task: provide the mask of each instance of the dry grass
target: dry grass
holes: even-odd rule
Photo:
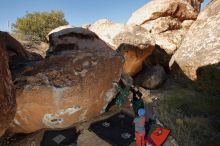
[[[184,146],[213,146],[218,145],[214,137],[220,130],[220,107],[219,109],[220,101],[220,97],[206,95],[205,93],[198,92],[189,86],[184,88],[176,86],[167,90],[161,91],[163,96],[158,102],[158,107],[157,114],[159,118],[163,123],[164,125],[172,130],[172,134],[177,140],[179,145]]]

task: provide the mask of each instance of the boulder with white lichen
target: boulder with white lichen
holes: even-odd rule
[[[115,52],[103,41],[94,33],[88,30],[81,28],[68,28],[64,29],[56,29],[49,36],[50,47],[46,59],[40,61],[28,66],[15,76],[15,84],[17,95],[17,109],[15,118],[11,128],[12,131],[18,133],[29,133],[44,128],[65,128],[77,122],[87,120],[100,114],[107,105],[115,96],[116,91],[112,84],[113,80],[119,80],[122,72],[123,58]]]

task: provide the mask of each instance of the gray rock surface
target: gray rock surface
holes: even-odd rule
[[[155,65],[157,66],[149,66],[145,68],[144,69],[144,70],[137,75],[135,79],[136,84],[137,84],[145,88],[152,89],[153,89],[157,88],[163,84],[166,79],[167,76],[165,71],[163,67],[159,65]]]

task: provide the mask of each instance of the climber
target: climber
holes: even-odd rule
[[[135,126],[135,134],[136,142],[137,146],[145,146],[145,112],[144,108],[142,108],[138,110],[138,116],[134,118],[134,121],[133,122]]]
[[[137,115],[138,117],[138,110],[142,108],[144,108],[144,102],[142,98],[142,94],[138,89],[138,88],[133,85],[131,87],[132,94],[133,92],[133,97],[129,99],[131,103],[131,105],[134,111],[136,117]]]
[[[119,107],[124,103],[126,99],[130,94],[130,92],[131,94],[130,89],[133,84],[133,80],[132,77],[126,74],[122,74],[121,77],[121,78],[119,82],[115,81],[113,81],[113,85],[117,88],[118,94],[115,99],[116,100],[115,102]]]
[[[125,101],[128,96],[129,96],[130,88],[129,86],[124,85],[122,81],[118,82],[120,83],[117,82],[113,82],[113,85],[116,86],[119,93],[118,94],[116,97],[116,99],[115,103],[119,106],[121,106]]]

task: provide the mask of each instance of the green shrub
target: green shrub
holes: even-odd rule
[[[37,12],[27,13],[24,17],[16,19],[16,23],[12,24],[12,29],[13,33],[19,33],[24,35],[25,36],[32,36],[32,39],[40,41],[46,41],[46,37],[49,32],[55,28],[63,25],[67,25],[69,23],[65,20],[64,15],[65,14],[61,11],[52,11],[48,12]]]

